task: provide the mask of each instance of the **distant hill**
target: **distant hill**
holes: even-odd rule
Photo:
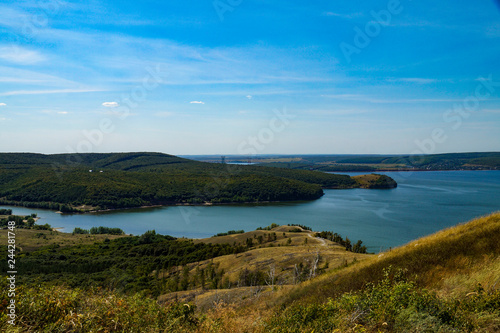
[[[500,170],[500,152],[477,152],[473,153],[458,153],[423,155],[261,155],[252,157],[251,162],[258,165],[291,169],[314,170],[329,172],[341,172],[358,171],[362,172],[404,170],[421,171],[452,170]],[[212,162],[217,161],[219,157],[209,156],[196,156],[195,159]],[[249,160],[239,156],[227,156],[226,161],[244,162]]]
[[[158,205],[183,204],[202,204],[312,200],[323,196],[323,188],[346,188],[363,187],[354,179],[345,175],[336,175],[304,170],[290,170],[257,166],[241,166],[200,162],[165,154],[141,152],[137,153],[75,154],[44,155],[40,154],[6,153],[0,154],[0,204],[6,204],[55,209],[65,212],[123,208]]]

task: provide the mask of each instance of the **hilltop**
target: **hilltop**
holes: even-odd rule
[[[340,332],[496,332],[500,330],[500,237],[500,213],[495,213],[436,233],[413,241],[406,245],[371,257],[343,269],[331,271],[301,285],[275,293],[241,306],[236,313],[247,318],[262,316],[266,327],[255,332],[284,332],[284,326],[287,332],[330,332],[336,329]],[[234,320],[230,325],[238,321],[242,324],[246,319]],[[253,311],[249,308],[262,310]]]
[[[315,171],[301,170],[290,170],[257,166],[243,166],[200,162],[160,153],[63,154],[55,155],[4,153],[0,155],[0,204],[15,205],[53,209],[65,212],[124,208],[159,205],[192,204],[205,204],[313,200],[323,196],[323,188],[338,189],[364,187],[360,182],[346,175],[338,175]],[[394,187],[395,182],[384,176],[380,176],[379,186]]]

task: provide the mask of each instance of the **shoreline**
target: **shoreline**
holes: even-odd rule
[[[272,204],[281,204],[305,202],[317,200],[323,196],[324,194],[321,197],[314,199],[292,200],[288,201],[261,201],[233,202],[213,203],[209,202],[201,203],[185,203],[173,202],[162,204],[147,205],[134,207],[113,208],[105,209],[68,212],[62,212],[53,210],[46,208],[24,206],[22,203],[15,204],[9,203],[0,203],[0,206],[11,207],[17,207],[29,209],[35,209],[46,210],[61,214],[68,215],[78,214],[99,213],[122,211],[137,209],[145,209],[169,207],[182,206],[198,206],[202,207],[211,206],[234,205],[249,205]],[[377,170],[381,172],[434,172],[457,172],[462,171],[466,172],[491,171],[500,171],[500,170],[487,169],[479,170],[462,169],[458,170],[389,170],[385,171]],[[361,189],[371,190],[370,188],[356,187],[323,187],[322,190],[338,190]],[[349,171],[328,172],[326,173],[333,173],[342,174],[349,173]],[[390,187],[384,189],[395,189]],[[361,171],[350,171],[353,172],[363,172]],[[376,190],[380,188],[372,188]]]
[[[188,203],[172,202],[161,204],[146,205],[134,207],[113,208],[94,210],[87,210],[68,212],[55,211],[56,214],[68,215],[79,214],[88,214],[121,211],[136,209],[145,209],[182,206],[198,206],[202,207],[211,206],[234,205],[245,205],[276,204],[297,203],[317,200],[324,196],[324,192],[320,197],[313,199],[284,200],[276,201],[256,201],[234,202],[215,202],[193,203]],[[350,187],[322,187],[322,190],[341,190],[362,189],[366,190],[383,189],[391,190],[397,187],[397,184],[395,187],[369,188],[360,186]],[[42,209],[44,208],[31,207],[27,207],[20,204],[19,205],[5,204],[5,206],[20,207],[38,209]]]

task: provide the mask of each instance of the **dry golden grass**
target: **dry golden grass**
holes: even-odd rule
[[[500,288],[500,256],[488,256],[471,264],[473,268],[468,272],[463,272],[453,275],[445,277],[440,284],[439,289],[436,290],[441,297],[456,297],[470,292],[470,290],[475,290],[480,285],[487,291],[492,291],[496,288]]]
[[[194,273],[197,266],[199,269],[206,268],[209,262],[224,270],[224,277],[232,281],[236,281],[240,272],[244,269],[253,270],[267,270],[275,266],[278,278],[291,283],[294,266],[301,263],[305,264],[319,256],[318,268],[323,268],[327,265],[326,271],[330,270],[354,261],[361,261],[371,255],[348,252],[343,247],[334,242],[314,237],[314,232],[307,231],[299,232],[286,232],[292,229],[302,229],[298,227],[280,226],[269,231],[259,230],[239,234],[195,240],[195,242],[212,243],[244,244],[248,238],[252,239],[255,245],[253,249],[243,253],[223,256],[202,262],[190,265],[190,273]],[[267,242],[268,237],[272,233],[276,234],[277,239]],[[259,245],[257,240],[260,235],[265,241]]]
[[[292,303],[307,304],[320,303],[345,292],[358,290],[370,282],[375,282],[381,280],[383,268],[390,266],[406,268],[411,277],[415,277],[418,284],[424,287],[434,289],[441,297],[463,297],[480,284],[486,290],[498,289],[500,278],[500,213],[496,213],[439,232],[435,234],[414,241],[406,245],[375,256],[369,256],[364,260],[348,267],[335,270],[295,286],[282,286],[273,292],[268,288],[257,294],[252,295],[238,302],[231,298],[231,291],[214,296],[213,292],[197,299],[207,315],[205,321],[197,332],[265,332],[263,322],[271,317],[276,310]],[[234,291],[234,298],[243,298],[242,291]],[[207,312],[205,305],[211,303],[217,305]],[[250,288],[247,293],[256,290]],[[254,252],[256,256],[261,252]],[[217,299],[218,303],[213,302]]]
[[[462,275],[461,284],[469,276],[483,277],[492,281],[499,279],[498,271],[492,272],[492,276],[488,277],[486,266],[497,263],[500,252],[500,213],[495,213],[488,216],[479,218],[413,241],[408,244],[377,255],[342,270],[320,276],[312,281],[306,283],[295,289],[285,296],[281,302],[287,303],[299,300],[303,302],[325,300],[329,297],[334,297],[348,291],[359,290],[368,283],[379,281],[382,277],[383,269],[390,266],[406,269],[409,275],[415,278],[419,285],[427,288],[438,289],[442,288],[447,280],[450,286],[455,278]]]
[[[277,240],[272,243],[277,246],[277,245],[283,243],[283,240],[287,241],[287,238],[292,238],[295,244],[296,243],[301,241],[294,239],[298,237],[302,242],[305,236],[313,239],[307,240],[312,242],[311,245],[324,243],[322,241],[314,237],[315,232],[304,230],[299,227],[282,225],[284,226],[279,226],[269,231],[267,230],[258,230],[246,232],[241,234],[237,234],[199,239],[194,240],[195,243],[230,244],[245,244],[247,239],[250,238],[258,245],[257,238],[262,235],[266,244],[270,244],[267,240],[268,235],[274,233],[276,234]],[[303,232],[289,232],[295,229],[299,229]]]
[[[269,272],[273,268],[275,273],[277,290],[291,290],[293,284],[298,282],[294,277],[295,266],[303,265],[308,266],[319,256],[317,271],[328,272],[358,261],[364,260],[374,255],[349,252],[343,247],[334,242],[314,237],[314,232],[307,231],[297,232],[288,232],[293,229],[302,229],[298,227],[280,226],[268,231],[260,230],[239,234],[195,240],[195,242],[216,243],[235,243],[245,244],[247,238],[252,238],[256,247],[243,253],[228,255],[188,265],[190,276],[194,276],[197,270],[207,269],[210,264],[224,272],[222,279],[230,284],[231,288],[222,290],[204,290],[200,289],[170,293],[159,297],[161,302],[179,301],[186,302],[193,301],[202,312],[213,307],[221,301],[228,305],[235,304],[239,306],[260,301],[265,295],[270,294],[269,302],[281,293],[267,286],[247,287],[239,287],[238,282],[241,274],[244,270]],[[278,240],[266,242],[267,236],[275,232]],[[258,245],[257,236],[263,236],[265,243]],[[169,273],[164,272],[164,276],[168,276]],[[183,268],[177,267],[178,272]]]
[[[119,238],[125,236],[115,235],[89,235],[64,233],[56,231],[25,229],[15,229],[16,239],[16,247],[25,252],[29,252],[48,245],[57,244],[62,247],[83,244],[92,244],[95,242],[103,242],[106,238],[111,239]],[[0,229],[0,238],[6,239],[8,230],[6,229]]]

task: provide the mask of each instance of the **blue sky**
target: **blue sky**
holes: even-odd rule
[[[76,152],[155,151],[176,154],[217,154],[416,153],[483,151],[500,151],[500,7],[496,1],[409,1],[280,1],[221,0],[193,1],[78,1],[3,1],[0,7],[0,151],[55,153]]]

